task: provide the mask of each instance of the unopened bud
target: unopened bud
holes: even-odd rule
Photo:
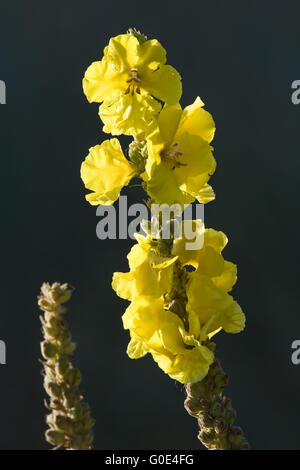
[[[199,413],[201,408],[201,404],[200,404],[198,399],[187,397],[184,403],[185,408],[191,416],[197,417]]]
[[[211,414],[215,417],[220,417],[224,415],[224,409],[221,403],[219,402],[214,402],[211,408]]]
[[[202,427],[209,428],[213,426],[214,422],[213,418],[208,414],[207,413],[203,413],[202,415],[201,413],[198,419],[199,426]]]
[[[72,420],[68,417],[63,415],[57,415],[55,418],[55,424],[56,426],[59,430],[64,432],[69,435],[72,435],[74,431],[74,428]]]
[[[55,446],[60,446],[64,444],[65,440],[65,436],[63,432],[52,430],[48,429],[45,434],[46,441]]]
[[[223,434],[227,429],[227,424],[223,418],[218,418],[215,422],[214,428],[217,434]]]
[[[236,414],[235,410],[234,410],[231,408],[232,409],[228,409],[225,414],[225,418],[228,424],[233,424],[236,419]]]
[[[73,369],[69,369],[66,379],[67,384],[71,387],[76,387],[80,384],[81,380],[81,375],[79,370],[75,368]]]
[[[201,430],[198,435],[199,439],[202,443],[206,445],[211,444],[213,443],[215,436],[215,434],[213,430],[208,431],[206,430]]]
[[[51,342],[47,341],[43,341],[42,343],[41,341],[41,350],[42,354],[45,359],[50,359],[54,358],[57,352],[57,348],[55,344]]]
[[[234,444],[238,444],[241,440],[243,437],[243,433],[240,427],[235,426],[231,428],[229,436],[229,441]]]

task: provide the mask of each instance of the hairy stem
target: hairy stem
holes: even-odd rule
[[[250,446],[245,438],[241,428],[233,425],[236,418],[236,413],[231,405],[231,401],[227,397],[223,396],[223,391],[228,381],[228,375],[224,373],[218,360],[215,360],[211,366],[207,375],[203,380],[199,382],[186,384],[185,388],[187,395],[184,405],[190,415],[197,418],[200,430],[198,437],[204,446],[211,450],[249,450]],[[209,346],[214,347],[212,342]]]
[[[81,381],[81,375],[79,370],[73,367],[72,362],[75,344],[71,342],[71,335],[63,318],[66,308],[61,305],[69,300],[72,292],[67,284],[56,283],[52,284],[44,283],[41,288],[41,294],[38,299],[39,308],[44,311],[44,315],[40,317],[44,339],[41,343],[41,350],[45,361],[42,361],[44,368],[44,387],[50,399],[49,404],[45,399],[45,405],[50,411],[46,419],[49,428],[45,434],[46,440],[56,448],[64,447],[68,450],[90,450],[93,439],[92,428],[95,422],[90,416],[89,405],[84,402],[78,388]]]

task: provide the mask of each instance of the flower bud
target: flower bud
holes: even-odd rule
[[[50,359],[54,358],[57,352],[57,348],[55,344],[51,342],[47,341],[43,341],[41,344],[41,350],[42,354],[45,359]]]
[[[191,416],[197,417],[200,411],[201,407],[201,405],[198,399],[189,397],[185,400],[184,404],[185,408]]]
[[[69,369],[66,377],[66,381],[69,386],[73,388],[77,387],[80,384],[81,380],[81,375],[79,370],[75,368],[73,369]]]
[[[227,410],[226,409],[225,418],[228,424],[233,424],[236,419],[236,414],[235,410],[233,410],[232,408]]]
[[[224,415],[224,409],[221,403],[219,402],[214,402],[211,408],[211,412],[212,416],[217,417],[215,418],[220,417]]]
[[[229,441],[234,444],[238,444],[241,440],[243,437],[243,433],[240,427],[235,426],[231,428],[229,436]]]
[[[65,436],[63,432],[48,429],[45,434],[46,441],[55,446],[60,446],[64,444],[65,440]]]
[[[74,431],[74,426],[72,420],[68,417],[67,416],[58,414],[55,419],[55,424],[56,426],[59,430],[64,432],[69,435],[72,435]]]

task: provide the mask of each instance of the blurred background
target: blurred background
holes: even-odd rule
[[[85,190],[79,175],[80,166],[90,147],[102,142],[107,136],[102,133],[97,104],[89,105],[80,87],[84,71],[91,62],[102,58],[102,52],[110,37],[123,33],[132,25],[151,38],[157,38],[167,50],[168,62],[180,72],[183,80],[182,106],[188,105],[199,95],[216,121],[217,130],[214,142],[217,171],[210,181],[218,198],[205,207],[205,225],[225,232],[230,240],[223,256],[238,264],[238,282],[232,293],[247,315],[247,328],[239,335],[217,334],[217,354],[231,379],[226,391],[238,413],[237,423],[242,426],[253,449],[299,449],[300,367],[291,363],[292,341],[300,339],[298,190],[299,186],[300,107],[291,102],[291,83],[300,78],[299,1],[241,2],[237,0],[124,2],[120,0],[105,1],[73,1],[1,0],[0,77],[7,85],[7,105],[0,106],[1,198],[2,202],[1,231],[1,296],[0,337],[7,345],[7,365],[0,365],[0,449],[46,449],[42,380],[39,361],[41,333],[36,299],[42,281],[68,281],[76,287],[66,318],[78,348],[74,361],[83,374],[82,390],[96,420],[94,448],[99,449],[202,449],[197,437],[197,421],[188,415],[183,407],[184,388],[164,374],[149,357],[134,362],[127,357],[128,332],[123,330],[121,318],[127,304],[116,296],[110,286],[113,271],[127,271],[126,255],[134,242],[130,240],[98,240],[96,236],[96,209],[85,201]],[[144,196],[140,188],[128,188],[121,193],[128,195],[128,203],[142,201]]]

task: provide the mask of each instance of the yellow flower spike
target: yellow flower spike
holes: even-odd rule
[[[215,131],[215,126],[211,115],[202,108],[203,104],[198,96],[193,104],[182,110],[179,104],[171,105],[165,105],[159,116],[158,127],[148,138],[148,156],[145,172],[142,176],[147,183],[147,190],[151,197],[159,203],[164,202],[168,204],[178,203],[182,205],[197,200],[203,204],[214,199],[214,193],[212,189],[207,183],[210,177],[214,173],[216,164],[210,143]]]
[[[138,244],[134,245],[128,255],[130,271],[126,273],[116,272],[113,276],[112,286],[119,297],[129,300],[135,300],[139,295],[148,296],[159,297],[170,290],[172,285],[173,271],[173,265],[178,257],[166,258],[160,257],[152,250],[148,239],[140,235],[141,236],[137,236]]]
[[[156,298],[139,297],[136,301],[132,302],[122,317],[125,329],[130,329],[131,340],[128,346],[127,353],[133,359],[142,357],[149,352],[162,370],[172,378],[183,383],[194,382],[202,379],[207,373],[210,365],[213,361],[214,357],[212,352],[205,346],[201,345],[200,343],[192,333],[187,334],[179,317],[173,313],[164,309],[164,303],[163,298]]]
[[[124,155],[119,142],[116,138],[105,141],[100,145],[90,148],[89,153],[85,160],[81,166],[81,176],[86,188],[94,191],[85,197],[92,205],[111,205],[118,199],[121,189],[128,184],[130,180],[135,174],[134,169]]]
[[[202,220],[184,221],[181,238],[176,238],[175,229],[180,228],[175,220],[171,221],[172,235],[167,241],[163,234],[164,218],[154,214],[151,223],[144,221],[143,228],[148,236],[136,235],[137,243],[128,254],[129,272],[114,272],[112,287],[120,297],[131,302],[122,317],[124,328],[129,330],[130,336],[127,353],[130,358],[137,359],[150,353],[161,369],[172,378],[186,385],[187,397],[185,407],[191,415],[197,417],[200,428],[199,439],[209,449],[234,450],[250,448],[239,428],[233,427],[234,412],[222,394],[228,378],[214,358],[214,344],[210,339],[221,330],[230,333],[239,333],[245,327],[245,316],[241,308],[229,293],[237,280],[237,266],[223,258],[222,252],[228,241],[224,233],[205,228]],[[88,101],[100,103],[99,116],[104,124],[103,131],[115,135],[131,135],[135,138],[129,146],[129,162],[125,157],[117,139],[108,140],[91,149],[81,168],[81,175],[86,187],[94,192],[85,197],[92,205],[113,203],[133,176],[139,176],[143,181],[141,185],[150,198],[147,202],[149,208],[151,203],[170,206],[179,203],[181,207],[195,201],[206,203],[214,200],[215,194],[208,182],[216,167],[211,145],[215,130],[213,118],[204,108],[204,104],[199,97],[183,110],[179,103],[182,91],[180,74],[166,63],[166,52],[157,40],[149,40],[133,28],[126,33],[112,38],[105,48],[102,60],[91,64],[86,71],[83,81],[83,88]]]
[[[86,71],[83,81],[83,89],[85,94],[90,102],[105,102],[100,108],[100,116],[104,123],[104,131],[117,135],[121,133],[128,135],[135,135],[142,132],[152,132],[161,106],[154,98],[172,104],[177,102],[181,98],[182,89],[180,76],[174,68],[166,64],[166,52],[157,40],[148,40],[141,43],[133,34],[123,34],[110,39],[108,46],[104,50],[104,56],[101,61],[92,63]]]

